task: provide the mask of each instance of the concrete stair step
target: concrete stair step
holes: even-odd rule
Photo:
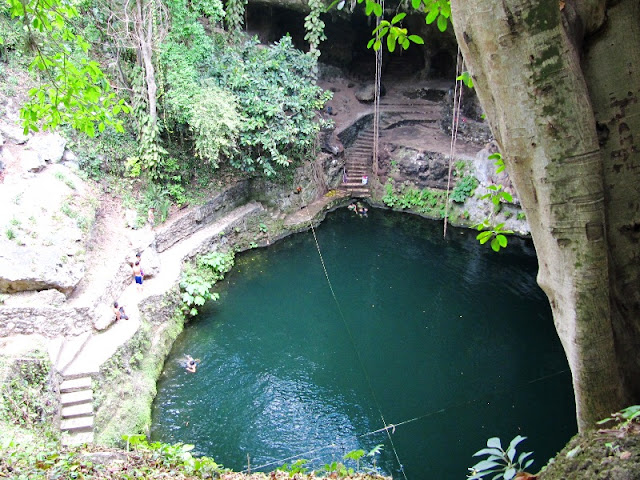
[[[94,440],[94,432],[65,432],[62,436],[61,441],[62,445],[67,446],[77,446],[85,444],[92,444]]]
[[[93,414],[92,415],[84,416],[66,419],[63,419],[60,426],[61,430],[72,432],[81,431],[86,431],[88,432],[93,430],[94,420]]]
[[[93,400],[92,390],[90,389],[66,393],[61,393],[60,397],[62,406],[66,406],[75,405],[88,402],[92,402]]]
[[[89,389],[92,387],[92,381],[90,376],[81,376],[83,377],[72,378],[68,379],[66,377],[60,385],[60,392],[63,393],[73,392],[75,391]]]
[[[63,419],[85,416],[89,415],[93,415],[93,405],[91,402],[87,402],[87,403],[65,406],[61,409],[61,415]]]

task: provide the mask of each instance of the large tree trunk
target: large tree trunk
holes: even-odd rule
[[[638,72],[640,48],[638,0],[621,0],[605,12],[605,0],[501,0],[451,0],[456,36],[475,82],[476,88],[528,218],[539,261],[538,281],[550,300],[556,326],[572,371],[579,429],[583,429],[633,401],[640,401],[640,329],[639,325],[640,209],[638,194],[640,171],[640,86]]]

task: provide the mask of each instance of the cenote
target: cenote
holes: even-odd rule
[[[409,215],[374,209],[363,219],[344,208],[332,213],[317,229],[317,239],[338,304],[333,299],[311,231],[289,237],[266,249],[252,250],[238,256],[233,271],[216,287],[221,297],[186,327],[165,363],[153,409],[152,439],[161,441],[192,443],[195,453],[214,457],[216,461],[237,471],[246,469],[248,456],[252,470],[269,471],[303,457],[311,468],[319,469],[352,450],[384,444],[376,463],[383,473],[409,479],[463,479],[477,459],[471,457],[492,435],[506,442],[518,434],[526,436],[522,451],[533,451],[536,462],[529,470],[537,471],[577,432],[570,375],[545,296],[535,282],[537,263],[531,242],[515,238],[500,254],[478,244],[473,231],[449,228],[446,240],[442,238],[442,224]],[[202,360],[197,373],[189,374],[179,364],[185,353]],[[398,426],[383,432],[383,421]]]

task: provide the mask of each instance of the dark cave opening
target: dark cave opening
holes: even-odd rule
[[[392,54],[385,48],[383,52],[383,81],[419,79],[437,79],[454,80],[457,48],[454,36],[450,31],[442,33],[433,27],[425,25],[424,16],[418,14],[406,17],[405,23],[410,32],[420,35],[425,41],[424,45],[413,44],[406,51],[398,47]],[[375,20],[364,15],[363,11],[357,11],[349,15],[338,14],[334,11],[320,16],[325,23],[325,33],[328,39],[320,45],[321,56],[320,62],[340,69],[345,76],[356,81],[365,82],[374,78],[375,70],[375,52],[367,47],[375,25]],[[261,43],[273,43],[286,35],[290,35],[297,49],[308,51],[308,44],[304,39],[305,34],[304,21],[307,13],[277,6],[251,3],[247,6],[246,15],[247,33],[257,36]]]

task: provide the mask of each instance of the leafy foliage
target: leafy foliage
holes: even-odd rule
[[[484,195],[479,198],[482,199],[490,199],[494,206],[496,210],[499,210],[501,202],[513,203],[513,199],[512,195],[504,190],[504,186],[501,184],[497,185],[491,185],[486,188],[490,191]]]
[[[510,443],[506,450],[502,449],[501,442],[498,437],[493,437],[487,440],[487,447],[478,451],[473,455],[474,457],[486,455],[487,458],[479,462],[469,469],[468,479],[475,480],[481,479],[488,475],[497,474],[492,479],[512,480],[518,472],[523,471],[534,462],[532,459],[528,459],[532,452],[521,453],[516,460],[517,448],[518,444],[527,438],[517,435]]]
[[[316,120],[316,114],[331,97],[331,92],[323,92],[314,82],[312,73],[316,60],[293,48],[291,37],[286,36],[269,48],[259,48],[257,38],[235,47],[230,46],[218,47],[212,60],[210,74],[221,87],[229,90],[236,95],[240,115],[246,119],[242,124],[237,149],[231,159],[231,164],[240,170],[251,173],[259,172],[269,176],[300,162],[309,155],[317,134],[324,124],[322,120]]]
[[[378,26],[372,33],[374,37],[368,42],[368,48],[374,48],[375,52],[381,48],[384,37],[387,37],[386,43],[389,51],[393,52],[398,44],[404,49],[408,49],[411,43],[420,44],[424,44],[424,40],[419,35],[410,35],[407,29],[399,27],[397,23],[401,21],[406,15],[405,13],[398,13],[393,17],[392,21],[382,20]],[[438,29],[442,32],[446,31],[451,20],[450,0],[411,0],[411,5],[414,10],[426,13],[425,22],[429,25],[435,22]],[[365,3],[365,13],[367,16],[374,15],[381,18],[384,14],[382,4],[375,0],[357,0],[357,4]],[[342,9],[345,4],[345,0],[335,0],[329,5],[328,10],[337,5],[337,9]]]
[[[17,425],[29,428],[46,426],[52,422],[55,411],[55,403],[54,396],[49,385],[50,367],[46,354],[37,353],[30,358],[24,359],[15,364],[6,381],[0,382],[0,413],[3,419]]]
[[[80,14],[74,5],[63,0],[48,0],[48,2],[8,0],[11,17],[21,21],[28,38],[28,43],[36,55],[28,68],[40,75],[42,82],[40,86],[29,91],[30,100],[20,110],[25,132],[54,128],[62,124],[68,124],[90,136],[95,135],[96,131],[102,132],[109,125],[122,132],[122,122],[117,118],[120,113],[129,113],[129,108],[123,100],[118,100],[101,68],[97,62],[88,59],[89,44],[83,36],[75,32],[70,22]]]
[[[457,77],[456,78],[457,81],[461,81],[469,88],[473,88],[474,85],[473,80],[469,72],[465,70],[462,74]]]
[[[247,0],[228,0],[227,3],[226,16],[225,21],[228,31],[233,34],[240,32],[244,23],[244,16]]]
[[[211,85],[194,96],[194,102],[190,105],[191,117],[190,123],[195,133],[195,150],[198,157],[206,161],[215,169],[219,166],[221,153],[227,157],[233,154],[236,144],[236,139],[244,119],[237,112],[236,101],[234,96],[227,93],[215,85]]]
[[[304,24],[306,32],[304,39],[309,42],[309,54],[317,59],[320,55],[319,44],[327,38],[324,32],[325,22],[320,18],[320,14],[324,11],[324,3],[320,0],[309,0],[308,4],[310,9],[309,13],[305,18],[305,22]]]
[[[625,428],[634,422],[640,422],[640,405],[633,405],[621,410],[620,412],[615,413],[610,417],[604,419],[596,423],[599,424],[604,424],[613,421],[620,423],[620,428]]]
[[[169,445],[157,442],[149,443],[141,435],[123,437],[131,449],[125,456],[121,450],[107,449],[90,445],[62,451],[56,442],[25,442],[19,443],[5,436],[0,444],[0,454],[4,460],[0,464],[0,477],[35,480],[62,479],[98,479],[102,480],[143,478],[149,480],[175,478],[214,478],[226,470],[209,457],[195,457],[190,453],[194,446],[181,444]],[[91,453],[116,455],[127,460],[105,464],[94,461],[94,457]]]
[[[406,13],[399,13],[392,18],[391,22],[382,19],[378,25],[371,33],[375,36],[368,42],[367,48],[373,48],[376,52],[381,48],[382,40],[386,35],[386,42],[388,50],[391,52],[395,51],[396,45],[400,45],[405,50],[409,48],[411,42],[418,44],[424,44],[424,40],[419,35],[409,35],[407,28],[402,28],[396,25],[406,16]],[[373,4],[378,5],[373,2],[367,4]]]
[[[181,277],[180,286],[182,290],[183,311],[192,316],[198,315],[198,307],[202,306],[209,300],[217,300],[219,295],[210,291],[213,285],[218,281],[224,278],[224,274],[230,270],[234,264],[234,253],[213,252],[197,258],[195,265],[187,265]]]
[[[496,174],[503,172],[505,169],[505,165],[501,153],[497,152],[488,156],[489,161],[490,160],[495,160],[494,164],[496,167]]]
[[[297,474],[304,474],[309,470],[303,466],[309,462],[305,459],[298,459],[290,465],[286,463],[277,469],[289,473],[289,477],[293,477]]]
[[[382,199],[383,203],[392,208],[411,209],[424,214],[439,218],[444,218],[445,212],[445,202],[446,192],[436,189],[432,189],[426,188],[421,190],[403,185],[397,191],[390,180],[385,186],[385,194]]]
[[[453,202],[463,203],[472,195],[479,183],[476,177],[472,175],[465,175],[459,180],[457,182],[454,188],[451,193],[451,198]]]
[[[476,237],[482,245],[490,241],[491,248],[497,252],[502,248],[506,248],[508,241],[506,235],[514,233],[512,230],[504,229],[504,222],[496,225],[491,225],[489,219],[485,219],[482,223],[476,225],[475,228],[481,232]]]

